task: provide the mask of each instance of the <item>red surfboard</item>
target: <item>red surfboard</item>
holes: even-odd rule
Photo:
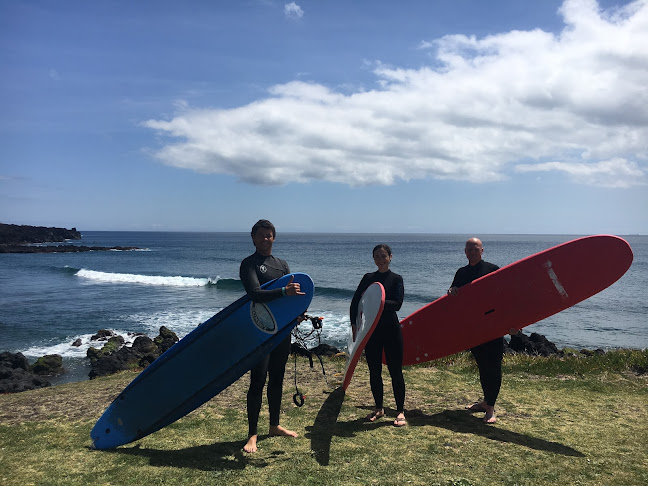
[[[401,321],[404,344],[404,366],[433,360],[462,351],[509,333],[510,329],[520,329],[566,309],[596,294],[616,282],[629,268],[633,259],[633,253],[628,243],[620,237],[606,235],[579,238],[538,253],[501,268],[460,288],[456,296],[444,296],[418,310]]]

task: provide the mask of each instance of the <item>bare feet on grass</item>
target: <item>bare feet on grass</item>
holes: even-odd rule
[[[487,405],[485,401],[481,401],[479,402],[475,402],[475,403],[471,405],[467,405],[465,408],[469,411],[474,412],[486,412],[487,410]]]
[[[278,426],[270,426],[269,431],[270,436],[297,437],[298,435],[296,432],[289,430],[277,425]],[[248,438],[247,443],[243,446],[243,451],[247,453],[254,453],[258,451],[257,445],[258,435],[253,435]]]
[[[485,415],[483,419],[484,423],[488,424],[492,424],[496,422],[497,421],[495,413],[495,409],[494,406],[488,406],[488,404],[485,411]]]
[[[250,436],[247,442],[243,447],[243,451],[249,453],[253,453],[257,452],[257,440],[258,436],[257,435],[253,435],[251,436]]]
[[[293,437],[298,437],[298,434],[296,432],[286,429],[279,425],[275,426],[270,426],[269,431],[269,435],[272,436],[278,436]]]

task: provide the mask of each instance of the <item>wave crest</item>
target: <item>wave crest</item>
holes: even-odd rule
[[[181,276],[162,276],[103,272],[85,269],[80,269],[76,274],[78,277],[98,283],[127,284],[134,284],[158,286],[187,287],[200,287],[210,285],[216,285],[219,279],[187,277]]]

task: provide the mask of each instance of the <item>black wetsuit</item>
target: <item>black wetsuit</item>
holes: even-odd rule
[[[249,437],[258,434],[257,427],[262,401],[263,387],[268,376],[267,396],[270,416],[270,425],[279,425],[279,419],[282,396],[282,388],[286,363],[289,355],[291,339],[289,334],[274,350],[263,358],[257,365],[252,368],[250,376],[250,385],[247,395],[247,408],[249,431]],[[266,290],[260,289],[261,285],[290,273],[288,265],[285,261],[271,255],[266,257],[256,252],[243,260],[240,266],[240,277],[247,293],[253,302],[267,302],[283,296],[281,288]]]
[[[360,299],[365,290],[374,282],[380,282],[385,289],[385,303],[381,317],[365,347],[365,354],[369,369],[371,390],[375,401],[376,409],[383,409],[382,353],[384,348],[386,361],[391,379],[398,414],[404,411],[405,389],[405,384],[402,371],[403,355],[403,340],[399,322],[396,312],[401,308],[404,296],[403,278],[390,270],[383,273],[377,271],[373,273],[368,273],[364,275],[353,297],[350,308],[351,324],[355,326],[355,322]]]
[[[489,406],[494,406],[501,387],[502,377],[502,362],[504,347],[504,338],[500,337],[477,346],[470,349],[476,361],[479,371],[481,384],[484,394],[484,399]],[[474,266],[468,265],[460,268],[456,273],[451,287],[461,287],[479,278],[499,269],[497,265],[482,260]]]

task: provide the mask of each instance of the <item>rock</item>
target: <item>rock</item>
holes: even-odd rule
[[[56,245],[40,246],[18,245],[0,245],[0,253],[72,253],[96,251],[129,251],[138,250],[138,247],[124,247],[120,246],[108,247],[73,245]]]
[[[77,338],[72,344],[73,347],[80,347],[82,344],[82,342],[81,338]]]
[[[60,374],[64,372],[62,358],[58,353],[53,355],[46,355],[38,359],[31,367],[31,371],[35,374],[41,376],[52,376]]]
[[[112,356],[102,356],[96,360],[92,363],[90,372],[88,376],[91,380],[97,377],[102,376],[113,374],[124,370],[123,365],[116,357]]]
[[[40,377],[29,371],[29,365],[27,360],[22,353],[12,353],[4,352],[0,354],[0,393],[14,393],[51,386],[51,383],[45,379]]]
[[[145,368],[179,340],[176,334],[164,326],[161,326],[159,335],[153,340],[146,336],[140,335],[134,339],[132,346],[124,346],[124,338],[109,331],[101,331],[97,334],[106,337],[110,333],[108,341],[101,349],[89,348],[87,354],[91,362],[91,370],[89,374],[90,379],[136,368]]]
[[[70,230],[63,228],[34,226],[6,224],[0,223],[0,245],[39,243],[60,242],[71,239],[80,240],[82,235],[74,227]]]
[[[324,343],[320,343],[319,345],[311,349],[310,351],[317,355],[324,356],[334,356],[340,352],[336,347]]]
[[[163,354],[165,352],[179,340],[176,334],[164,326],[160,328],[159,334],[154,340],[154,342],[158,348],[159,354]]]
[[[91,337],[91,341],[99,341],[106,340],[117,335],[114,332],[110,330],[102,329],[103,330],[99,330],[97,334],[96,334]]]
[[[133,343],[132,348],[138,351],[143,354],[153,354],[158,348],[154,341],[147,336],[138,336]]]
[[[0,365],[3,365],[13,369],[17,369],[20,368],[24,370],[29,370],[29,363],[26,357],[22,353],[18,353],[2,352],[0,355]]]
[[[524,333],[520,332],[519,333],[512,335],[509,344],[508,343],[509,348],[516,352],[525,354],[546,356],[555,355],[560,355],[560,352],[555,345],[545,338],[546,337],[537,333],[533,333],[528,337]]]

